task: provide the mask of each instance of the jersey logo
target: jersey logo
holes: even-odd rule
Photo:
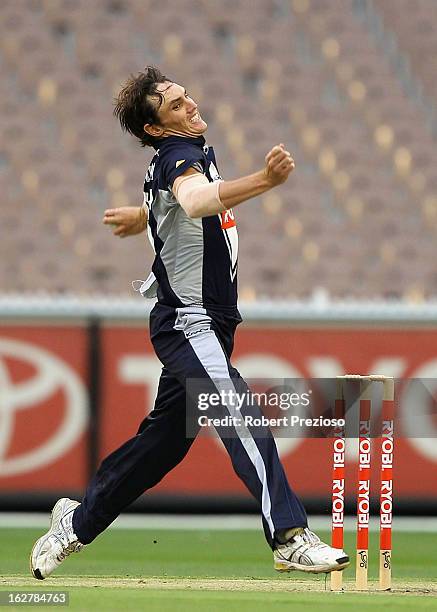
[[[230,274],[231,282],[233,282],[235,278],[237,270],[238,250],[238,236],[235,217],[232,209],[219,213],[222,231],[229,252],[230,262]]]
[[[180,160],[176,162],[176,168],[177,168],[187,160],[184,159],[182,160]]]
[[[228,210],[220,213],[221,217],[221,228],[225,230],[230,228],[236,226],[236,222],[234,214],[232,209]]]

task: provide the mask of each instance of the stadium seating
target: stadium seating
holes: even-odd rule
[[[306,299],[321,290],[334,298],[378,298],[420,300],[437,296],[437,283],[433,253],[437,229],[437,173],[435,161],[435,138],[423,108],[392,61],[393,51],[382,46],[371,25],[370,14],[396,39],[399,57],[405,58],[431,104],[436,102],[437,17],[430,0],[375,0],[363,4],[352,0],[196,0],[178,0],[176,15],[174,2],[160,0],[3,0],[0,12],[0,135],[0,181],[3,196],[0,250],[1,291],[32,291],[130,294],[130,280],[145,276],[153,258],[144,235],[130,240],[116,240],[100,221],[106,207],[141,203],[144,171],[153,151],[140,148],[133,138],[123,135],[112,115],[112,99],[125,78],[152,62],[189,89],[209,124],[208,139],[215,146],[223,178],[232,178],[258,169],[271,145],[284,141],[296,159],[296,171],[284,186],[236,210],[241,236],[240,282],[242,298]]]

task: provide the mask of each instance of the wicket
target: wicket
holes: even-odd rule
[[[379,564],[379,586],[381,590],[389,590],[391,586],[391,562],[392,500],[393,476],[392,469],[394,440],[393,436],[394,424],[394,378],[382,375],[345,375],[337,377],[334,418],[342,420],[345,416],[344,384],[348,380],[357,380],[360,384],[359,417],[359,446],[358,465],[356,567],[356,589],[365,591],[368,587],[368,547],[369,535],[371,444],[370,426],[371,410],[371,391],[373,382],[383,383],[382,414],[380,488],[380,541]],[[345,472],[345,427],[337,427],[334,432],[333,455],[332,508],[332,547],[343,548],[344,530]],[[342,590],[342,572],[331,572],[331,590]]]

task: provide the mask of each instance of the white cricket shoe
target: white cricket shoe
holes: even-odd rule
[[[342,550],[333,548],[321,541],[319,537],[307,528],[304,528],[301,533],[297,534],[284,544],[277,544],[276,548],[273,552],[274,556],[274,567],[277,571],[286,572],[297,570],[309,573],[326,573],[334,571],[342,570],[348,566],[350,562],[348,555]]]
[[[51,522],[48,532],[38,539],[34,545],[30,557],[30,568],[33,575],[37,579],[42,580],[48,576],[73,552],[78,552],[85,546],[78,539],[73,530],[72,523],[73,513],[76,507],[80,505],[79,502],[66,498],[62,498],[57,501],[52,511]]]

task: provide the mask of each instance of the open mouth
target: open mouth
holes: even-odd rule
[[[200,121],[201,119],[200,115],[197,111],[189,121],[192,123],[195,123]]]

